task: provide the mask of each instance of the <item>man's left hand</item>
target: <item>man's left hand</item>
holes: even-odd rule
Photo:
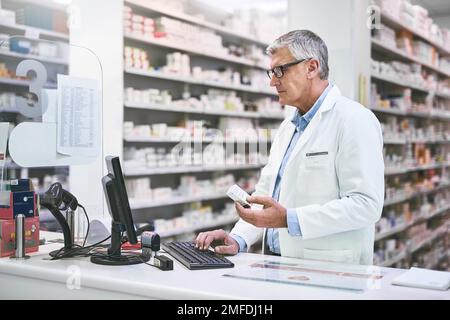
[[[249,203],[259,204],[264,205],[263,210],[258,210],[246,209],[238,203],[235,204],[236,209],[240,217],[247,222],[257,227],[266,228],[287,228],[287,210],[281,205],[271,197],[263,196],[251,196],[246,198]]]

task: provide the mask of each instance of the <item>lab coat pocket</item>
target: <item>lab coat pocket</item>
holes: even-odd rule
[[[304,259],[327,261],[341,263],[355,263],[354,255],[352,250],[326,250],[310,249],[304,248]]]
[[[330,156],[328,152],[319,152],[315,153],[307,153],[305,159],[305,167],[308,168],[321,168],[326,167],[330,160]]]

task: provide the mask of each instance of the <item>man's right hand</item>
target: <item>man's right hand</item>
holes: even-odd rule
[[[219,245],[214,248],[215,252],[219,254],[230,255],[236,255],[239,251],[239,245],[237,241],[231,237],[228,233],[221,229],[217,230],[205,232],[200,233],[195,240],[196,244],[196,248],[203,250],[207,250],[213,241],[220,241],[224,244]]]

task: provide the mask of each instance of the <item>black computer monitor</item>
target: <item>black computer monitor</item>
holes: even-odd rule
[[[136,264],[146,262],[142,255],[128,253],[125,255],[122,254],[121,249],[123,232],[126,231],[128,240],[131,244],[137,244],[137,237],[126,189],[123,177],[119,157],[107,156],[105,159],[108,171],[108,174],[102,178],[102,183],[109,212],[112,218],[111,235],[111,244],[108,250],[107,254],[96,254],[91,257],[91,262],[104,265],[125,265]]]
[[[136,231],[134,226],[133,219],[130,207],[126,188],[123,176],[120,162],[119,157],[107,156],[105,159],[108,171],[108,175],[115,183],[118,193],[119,201],[123,209],[118,211],[119,215],[119,220],[124,226],[127,233],[128,241],[132,244],[137,244],[137,238]]]

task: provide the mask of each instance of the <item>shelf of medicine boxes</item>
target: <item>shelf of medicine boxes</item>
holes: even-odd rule
[[[13,36],[23,36],[29,38],[39,39],[44,40],[50,40],[55,41],[55,40],[67,42],[69,41],[69,35],[67,34],[53,31],[19,24],[8,24],[0,21],[0,29],[2,33],[7,33]]]
[[[188,22],[211,29],[224,36],[231,38],[247,41],[267,47],[268,43],[212,23],[207,22],[183,13],[175,12],[163,8],[159,8],[150,2],[146,1],[132,0],[127,0],[126,4]],[[195,79],[133,69],[125,69],[124,72],[129,74],[199,85],[205,86],[273,96],[276,96],[276,92],[267,90],[259,90],[250,86],[240,85],[231,85],[208,81],[200,81]],[[230,56],[220,56],[216,54],[200,51],[195,48],[191,48],[170,43],[161,39],[146,39],[133,35],[125,34],[125,39],[137,41],[151,45],[164,47],[182,51],[192,54],[245,66],[263,69],[266,67],[248,59]],[[126,108],[157,110],[172,112],[194,113],[198,113],[210,115],[225,116],[248,118],[264,118],[278,120],[284,120],[279,114],[261,114],[253,112],[239,112],[204,110],[193,110],[162,106],[150,105],[138,105],[129,103],[125,103]],[[229,171],[232,170],[260,169],[264,165],[238,165],[236,166],[204,167],[186,168],[161,168],[126,172],[126,176],[161,174],[208,171],[225,170]],[[131,204],[132,209],[148,208],[200,201],[221,199],[226,197],[222,194],[212,194],[208,196],[196,197],[182,197],[166,201],[146,203],[140,202],[136,202]],[[163,237],[167,237],[190,232],[204,228],[209,228],[234,223],[237,218],[228,218],[226,220],[219,218],[210,225],[197,226],[184,230],[178,230],[171,233],[160,235]],[[149,139],[125,139],[125,141],[132,142],[174,142],[166,139],[151,138]],[[206,138],[203,142],[209,142]]]
[[[198,172],[208,172],[229,171],[246,170],[259,169],[263,167],[263,164],[257,164],[253,165],[249,164],[247,165],[211,166],[200,166],[178,167],[152,168],[144,169],[136,169],[132,170],[130,169],[125,169],[123,174],[127,177],[144,176],[160,175],[171,174],[178,174]]]
[[[173,197],[169,199],[160,201],[144,201],[130,200],[130,208],[133,210],[146,209],[167,206],[204,201],[215,200],[220,199],[224,199],[229,198],[224,191],[219,193],[212,193],[208,195],[194,196],[183,196]],[[249,194],[253,191],[250,191]]]
[[[384,202],[384,207],[390,206],[396,204],[412,199],[416,197],[425,195],[439,191],[450,187],[450,184],[443,184],[434,188],[430,190],[421,191],[413,193],[411,195],[390,199]]]
[[[442,208],[440,208],[436,210],[432,213],[427,216],[423,216],[416,219],[406,224],[400,225],[395,227],[390,230],[381,232],[376,234],[375,237],[375,241],[379,241],[386,238],[399,233],[403,232],[412,226],[417,224],[434,218],[442,215],[450,211],[450,205]]]
[[[44,172],[48,174],[55,174],[59,169],[61,174],[63,172],[60,170],[68,171],[62,175],[66,176],[69,170],[69,166],[45,167],[29,167],[25,168],[18,165],[11,161],[9,161],[5,164],[4,168],[10,171],[20,170],[20,174],[14,175],[14,178],[23,178],[36,177],[36,175],[41,176]],[[38,193],[43,193],[47,190],[37,190]],[[8,174],[7,177],[11,177],[11,174]],[[40,174],[36,173],[40,172]]]
[[[409,26],[400,21],[398,18],[394,17],[388,12],[383,11],[381,14],[381,23],[386,25],[396,30],[405,30],[420,38],[425,41],[434,46],[440,55],[449,56],[450,54],[450,49],[446,49],[441,45],[432,40],[427,36],[413,29]]]
[[[433,119],[450,120],[450,112],[445,114],[441,112],[436,111],[426,112],[418,112],[406,110],[400,110],[396,108],[373,107],[370,107],[370,111],[371,110],[375,112],[388,114],[392,115],[396,115],[410,117],[417,117],[422,118]]]
[[[441,263],[448,259],[449,255],[446,251],[442,256],[438,258],[437,262],[433,264],[424,266],[425,269],[434,269],[438,268]],[[449,270],[446,271],[449,271],[450,269]]]
[[[21,59],[35,59],[39,61],[59,65],[68,66],[68,61],[64,59],[54,58],[30,54],[24,54],[6,50],[1,49],[0,52],[0,57],[2,56]],[[15,86],[20,86],[29,87],[32,81],[20,79],[6,78],[0,78],[0,84]],[[48,83],[43,87],[53,89],[58,86],[54,83]],[[2,28],[5,24],[0,23],[0,31]],[[25,27],[27,28],[36,29],[38,28]],[[47,31],[43,29],[37,29],[40,30]],[[47,32],[52,33],[51,30]]]
[[[411,57],[401,50],[386,45],[375,39],[372,39],[372,48],[389,56],[405,61],[417,63],[428,69],[446,77],[450,77],[450,74],[439,69],[414,57]],[[426,41],[436,48],[440,55],[446,56],[450,55],[450,51],[399,21],[386,12],[382,12],[381,17],[381,22],[386,25],[396,30],[406,30],[418,37]],[[370,109],[376,112],[404,116],[422,117],[424,118],[450,120],[450,115],[426,112],[416,112],[384,108],[371,107]],[[399,79],[378,74],[371,74],[372,80],[380,81],[406,88],[410,88],[413,90],[424,93],[429,93],[430,90],[419,85],[405,83]],[[429,219],[448,211],[450,208],[442,208],[426,218],[420,218],[410,224],[396,227],[391,230],[375,235],[377,241],[405,230],[411,226],[425,219]],[[441,234],[437,234],[426,240],[417,246],[399,254],[384,262],[381,266],[391,266],[406,258],[408,254],[415,251],[436,239]],[[444,185],[433,190],[416,193],[407,197],[390,200],[383,205],[386,206],[401,202],[406,201],[415,197],[449,187],[448,185]],[[397,174],[409,172],[419,167],[414,168],[398,170],[387,170],[386,174]],[[450,99],[450,94],[445,93],[435,92],[435,95],[442,98]],[[439,141],[417,141],[427,143],[449,143],[443,139]],[[390,143],[399,144],[404,142],[396,139],[395,141],[385,141],[385,143]],[[420,169],[428,169],[425,165]],[[443,167],[447,165],[438,165],[438,167]],[[415,141],[403,141],[407,143]]]
[[[29,168],[22,167],[18,165],[12,161],[7,161],[4,167],[8,169],[14,170],[31,169],[41,169],[58,168],[62,168],[66,169],[70,167],[68,166],[51,166],[45,167],[47,166],[39,167],[27,167]]]
[[[386,139],[384,140],[384,144],[397,144],[402,145],[412,143],[432,144],[450,144],[450,140],[446,139],[413,139],[411,140],[398,138],[400,139]]]
[[[132,6],[148,11],[157,13],[187,22],[213,30],[222,35],[230,37],[237,39],[248,41],[259,45],[268,46],[269,44],[268,42],[258,39],[254,36],[249,35],[241,33],[232,29],[213,23],[204,20],[181,12],[177,12],[154,4],[150,1],[142,0],[126,0],[124,4]]]
[[[32,0],[12,0],[17,3],[30,4],[38,5],[39,6],[54,10],[62,11],[66,11],[68,8],[68,3],[71,1],[58,0],[54,1]]]
[[[0,85],[18,86],[29,87],[32,81],[19,79],[8,78],[0,78]],[[55,83],[46,83],[44,86],[44,88],[56,89],[57,88],[57,84]]]
[[[447,231],[442,231],[434,234],[417,245],[413,247],[407,248],[404,251],[397,255],[387,260],[382,263],[381,264],[382,267],[388,267],[393,265],[403,260],[413,253],[426,246],[427,245],[431,244],[438,238],[449,232]]]
[[[4,50],[0,50],[0,56],[4,56],[13,58],[24,59],[33,59],[38,60],[42,62],[45,62],[53,64],[68,65],[68,61],[62,59],[54,58],[50,58],[43,56],[28,54],[17,53],[12,51]]]
[[[125,102],[125,108],[155,111],[177,112],[181,113],[198,114],[212,115],[245,118],[250,118],[257,119],[262,118],[266,119],[283,120],[285,115],[278,113],[264,113],[245,111],[229,111],[225,110],[217,111],[210,109],[211,110],[185,107],[178,107],[169,105],[151,104],[133,103],[129,102]]]
[[[385,44],[377,39],[372,39],[372,48],[391,57],[407,62],[411,62],[419,64],[430,70],[435,72],[443,76],[450,77],[450,72],[444,71],[438,67],[432,65],[428,63],[421,61],[421,60],[409,55],[404,51]]]
[[[168,137],[125,137],[124,140],[125,142],[134,143],[179,143],[183,142],[196,143],[213,143],[211,142],[220,143],[267,143],[271,141],[266,139],[249,140],[241,139],[243,140],[235,139],[231,139],[213,138],[211,137],[199,139],[197,140],[190,137],[188,138],[176,139]]]
[[[427,165],[409,167],[409,168],[402,167],[396,168],[385,168],[385,176],[401,174],[417,171],[445,168],[450,166],[450,162],[445,162],[447,163],[442,163]]]
[[[199,50],[197,46],[187,47],[189,46],[182,45],[163,39],[152,39],[139,36],[132,34],[124,34],[125,39],[132,40],[142,43],[182,51],[186,53],[212,58],[217,60],[229,62],[239,64],[245,66],[263,69],[267,69],[267,66],[258,63],[250,59],[245,58],[241,57],[237,57],[232,55],[217,55],[216,53],[210,52],[210,53],[204,50]]]
[[[418,244],[409,248],[408,252],[411,254],[419,250],[435,241],[438,238],[442,236],[448,232],[448,230],[442,230],[442,231],[434,233],[429,237]]]
[[[430,91],[429,89],[418,85],[405,83],[402,79],[398,79],[390,76],[383,75],[376,73],[371,73],[371,78],[375,80],[384,82],[397,85],[398,86],[405,88],[409,88],[416,91],[424,93],[433,93],[435,96],[447,99],[450,99],[450,94],[446,93],[434,92]]]
[[[132,75],[135,75],[152,78],[161,79],[180,82],[199,85],[224,89],[234,90],[244,92],[275,96],[277,96],[274,90],[263,90],[255,88],[251,86],[245,85],[235,85],[219,83],[220,82],[198,80],[192,77],[185,77],[176,75],[161,73],[163,72],[147,71],[138,69],[130,68],[125,68],[125,73]]]

